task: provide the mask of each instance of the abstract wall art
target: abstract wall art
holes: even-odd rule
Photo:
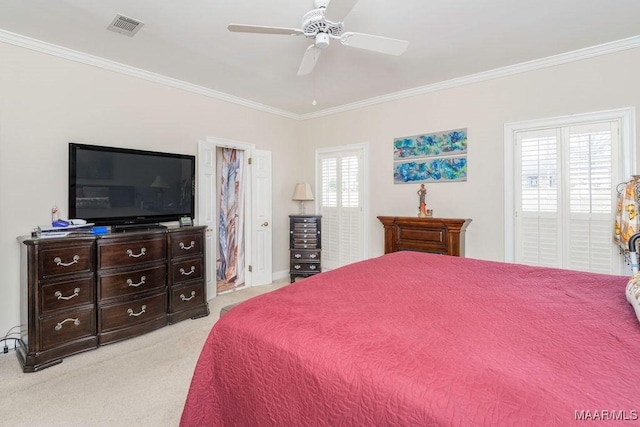
[[[467,173],[467,128],[441,132],[404,137],[394,139],[394,183],[437,182],[466,181]]]

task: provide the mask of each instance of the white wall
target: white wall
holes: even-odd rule
[[[19,246],[15,237],[29,233],[34,226],[49,222],[51,205],[58,204],[66,217],[67,183],[67,145],[69,141],[195,154],[198,139],[209,136],[250,143],[273,152],[273,175],[274,272],[288,270],[288,214],[297,212],[297,205],[290,200],[295,182],[314,182],[314,150],[319,147],[367,142],[370,147],[370,256],[383,253],[383,232],[376,215],[415,215],[417,206],[417,184],[394,185],[392,178],[392,142],[395,137],[466,127],[469,133],[469,161],[468,182],[428,184],[427,204],[437,216],[473,218],[467,232],[467,256],[497,260],[503,260],[503,126],[509,122],[632,106],[639,107],[640,99],[637,71],[640,67],[640,49],[631,50],[554,67],[413,97],[311,120],[300,122],[21,48],[0,43],[0,266],[0,335],[19,322]]]
[[[370,257],[383,254],[383,228],[375,216],[384,215],[413,216],[417,214],[419,184],[393,184],[393,138],[460,128],[468,128],[468,180],[464,182],[427,184],[427,206],[433,209],[435,217],[472,218],[466,234],[466,255],[470,257],[504,261],[504,173],[503,148],[505,123],[626,107],[640,107],[640,48],[581,61],[421,95],[303,122],[301,126],[305,151],[342,144],[369,143],[371,167],[370,186],[370,217],[367,222],[370,235]],[[300,159],[307,173],[305,179],[313,183],[313,156]]]
[[[295,203],[290,200],[292,188],[298,179],[295,170],[295,152],[289,149],[290,142],[295,140],[297,124],[294,120],[225,102],[22,48],[0,43],[0,173],[0,336],[19,322],[19,245],[15,237],[28,234],[36,225],[49,223],[52,204],[60,206],[62,218],[67,217],[68,142],[75,142],[190,154],[197,154],[197,140],[210,136],[255,144],[257,149],[272,150],[274,197],[287,203],[273,203],[274,243],[274,271],[288,269],[288,233],[277,233],[288,228],[287,215],[295,209]]]

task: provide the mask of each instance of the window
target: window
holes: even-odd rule
[[[318,168],[319,208],[322,219],[322,263],[323,269],[331,269],[365,259],[366,255],[366,234],[364,228],[364,167],[365,147],[358,145],[319,151],[317,156]]]
[[[532,123],[509,125],[505,127],[505,144],[508,175],[514,179],[506,184],[506,260],[525,264],[555,267],[620,275],[622,264],[618,249],[613,242],[613,225],[616,203],[616,186],[630,175],[635,158],[633,145],[630,140],[633,113],[625,114],[615,112],[563,118]]]

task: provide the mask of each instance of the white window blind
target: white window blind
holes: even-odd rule
[[[331,269],[364,259],[363,228],[363,196],[361,191],[363,176],[363,150],[353,150],[341,151],[327,152],[319,155],[319,175],[318,180],[320,184],[320,213],[322,217],[322,260],[323,268]]]
[[[615,184],[623,180],[619,164],[618,154],[620,150],[619,123],[614,120],[542,129],[521,130],[516,133],[516,178],[519,183],[515,190],[516,226],[515,261],[520,263],[614,274],[620,272],[616,249],[612,239],[612,227],[616,201]]]

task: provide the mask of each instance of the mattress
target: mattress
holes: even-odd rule
[[[404,251],[349,265],[311,277],[239,304],[216,323],[206,341],[196,367],[180,424],[185,425],[433,425],[459,426],[480,425],[585,425],[585,420],[638,420],[640,377],[636,372],[640,359],[640,328],[631,306],[625,300],[626,277],[527,266]]]

